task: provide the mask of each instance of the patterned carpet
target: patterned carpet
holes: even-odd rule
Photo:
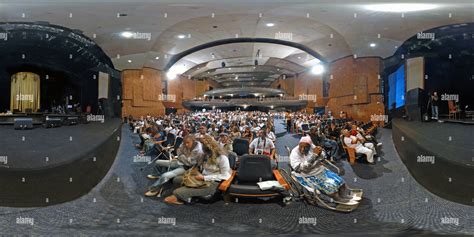
[[[122,132],[121,145],[115,162],[108,174],[90,193],[76,200],[67,203],[41,208],[20,208],[0,207],[0,235],[45,235],[49,236],[82,235],[141,235],[145,236],[156,235],[193,235],[208,236],[239,234],[312,234],[339,235],[343,234],[360,235],[370,234],[377,235],[428,235],[445,234],[474,235],[474,207],[446,201],[428,192],[412,178],[398,156],[391,139],[391,130],[380,129],[379,140],[384,143],[381,153],[382,157],[374,167],[359,162],[351,167],[344,161],[341,165],[345,170],[344,178],[349,185],[364,189],[364,200],[355,212],[347,214],[336,213],[300,202],[294,202],[285,207],[276,202],[258,202],[244,201],[226,204],[221,200],[211,204],[197,203],[193,205],[171,206],[163,203],[160,198],[145,198],[142,194],[150,183],[145,177],[146,171],[139,171],[143,163],[135,163],[133,159],[137,152],[133,145],[139,138],[124,125]],[[298,136],[287,134],[278,138],[277,147],[279,154],[286,155],[284,144],[293,147],[297,144]]]

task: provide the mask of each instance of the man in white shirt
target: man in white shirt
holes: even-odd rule
[[[259,130],[257,134],[258,137],[256,138],[250,143],[249,148],[249,154],[253,154],[264,155],[270,157],[272,163],[272,167],[276,169],[277,165],[275,159],[275,155],[276,151],[274,143],[268,138],[267,139],[266,132],[263,130]]]
[[[368,163],[371,164],[375,164],[374,157],[374,151],[375,149],[371,143],[372,147],[372,148],[365,147],[362,143],[360,143],[364,141],[362,139],[357,137],[358,136],[352,136],[348,130],[344,129],[342,132],[344,136],[343,143],[348,147],[354,148],[356,153],[361,153],[366,155]]]

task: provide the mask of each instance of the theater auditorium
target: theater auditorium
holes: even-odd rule
[[[474,235],[474,66],[474,2],[465,0],[397,1],[350,1],[224,0],[172,1],[118,0],[102,1],[80,0],[3,0],[0,8],[0,236],[36,235],[47,236],[183,236],[272,235],[399,236]]]

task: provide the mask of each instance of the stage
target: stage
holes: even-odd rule
[[[17,118],[32,118],[33,124],[34,125],[41,125],[45,123],[46,117],[53,118],[60,118],[63,122],[69,118],[78,118],[79,122],[88,122],[87,119],[87,115],[89,115],[85,113],[79,114],[72,113],[70,114],[58,114],[44,113],[36,112],[34,113],[26,113],[4,114],[0,114],[0,126],[3,125],[14,125],[14,119]]]
[[[449,200],[459,202],[468,205],[474,205],[474,182],[474,162],[473,158],[474,140],[472,137],[473,127],[458,123],[445,123],[431,122],[426,123],[415,121],[409,121],[401,119],[393,119],[393,141],[400,157],[414,178],[426,188],[435,194]]]
[[[121,119],[106,119],[104,123],[98,122],[53,128],[36,127],[31,130],[15,130],[9,125],[0,125],[0,159],[0,185],[2,189],[0,196],[0,206],[11,206],[22,207],[45,206],[70,201],[87,193],[105,176],[114,160],[120,143],[120,136]]]

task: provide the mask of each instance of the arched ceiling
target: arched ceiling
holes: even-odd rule
[[[5,1],[0,6],[0,21],[45,21],[74,29],[79,29],[96,41],[113,60],[115,68],[122,69],[148,67],[163,69],[176,54],[209,42],[240,37],[278,39],[286,40],[305,46],[321,55],[322,59],[329,62],[348,55],[389,57],[407,39],[419,32],[440,26],[474,21],[474,1],[428,1],[440,7],[432,10],[403,13],[376,12],[365,8],[368,4],[390,2],[386,0],[376,1],[335,1],[301,0],[297,1],[269,0],[244,0],[240,1],[220,0],[204,0],[192,3],[176,0],[112,0],[105,2],[86,0],[75,0],[73,4],[58,0],[39,0],[34,2],[27,0]],[[250,42],[246,43],[222,45],[197,51],[180,59],[176,64],[184,75],[196,78],[215,77],[222,86],[237,86],[241,84],[260,86],[265,86],[279,75],[286,74],[291,75],[306,70],[318,61],[301,50],[281,45]],[[125,31],[144,33],[148,37],[136,38],[125,38],[120,35]],[[226,72],[218,67],[226,62]],[[259,62],[257,66],[253,65],[256,58]],[[375,43],[376,47],[370,47],[369,43]],[[238,74],[236,81],[234,74]]]

